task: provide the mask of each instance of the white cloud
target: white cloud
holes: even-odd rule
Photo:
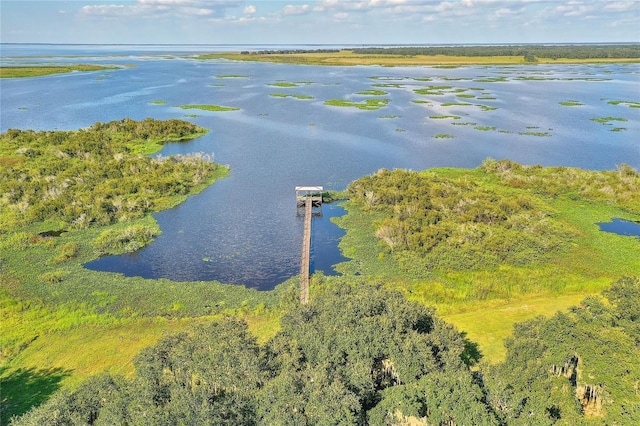
[[[284,7],[283,10],[284,15],[300,15],[309,13],[312,9],[310,5],[306,4],[300,5],[293,5],[289,4]]]
[[[125,16],[131,13],[133,6],[117,5],[95,5],[93,6],[83,6],[81,9],[81,13],[88,16]]]
[[[253,5],[249,5],[244,8],[244,14],[247,15],[253,15],[255,14],[257,10],[255,6]]]
[[[203,0],[137,0],[134,4],[127,5],[123,4],[112,4],[90,5],[83,6],[80,10],[81,15],[87,16],[110,17],[153,17],[170,15],[175,17],[202,16],[209,16],[223,11],[227,8],[241,6],[242,0],[207,1]]]
[[[343,13],[337,13],[333,15],[334,20],[339,21],[345,21],[349,19],[349,15],[347,13]]]
[[[640,9],[640,5],[638,1],[630,0],[632,1],[610,1],[605,3],[604,9],[610,11],[618,11],[622,12],[627,11],[631,11],[635,9],[636,13]]]

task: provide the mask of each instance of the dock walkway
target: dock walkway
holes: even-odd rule
[[[323,188],[320,186],[296,186],[296,202],[298,207],[304,207],[304,224],[300,272],[300,302],[304,304],[308,303],[309,299],[310,265],[311,233],[311,227],[313,212],[313,207],[322,207],[322,194]]]

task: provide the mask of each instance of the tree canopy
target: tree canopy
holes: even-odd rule
[[[640,291],[640,278],[624,277],[607,290],[608,301],[590,296],[570,311],[546,319],[541,317],[518,325],[507,343],[507,359],[498,365],[475,364],[479,355],[460,333],[437,317],[434,312],[378,285],[343,282],[320,289],[309,304],[293,306],[283,318],[281,331],[264,345],[259,345],[241,320],[228,318],[161,339],[153,346],[142,351],[135,360],[136,378],[127,379],[106,374],[91,378],[74,391],[59,391],[45,404],[14,420],[14,425],[123,424],[160,425],[164,424],[375,425],[419,424],[432,425],[473,425],[635,424],[640,420],[638,323],[637,296]]]

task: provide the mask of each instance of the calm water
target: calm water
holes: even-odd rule
[[[325,67],[195,60],[189,57],[152,55],[156,53],[188,54],[211,50],[241,50],[236,46],[223,48],[146,46],[139,47],[45,46],[2,45],[2,63],[16,64],[25,62],[131,64],[136,67],[113,71],[71,74],[30,79],[0,79],[1,132],[10,128],[70,130],[125,117],[166,119],[184,118],[212,130],[209,134],[192,142],[167,145],[161,154],[200,152],[213,153],[217,162],[230,165],[232,174],[176,208],[155,215],[164,233],[155,242],[131,256],[106,257],[86,265],[93,269],[178,280],[216,280],[267,289],[298,273],[303,220],[296,215],[294,186],[299,185],[321,185],[329,189],[344,189],[349,182],[382,168],[476,167],[486,158],[508,158],[526,164],[561,165],[595,169],[611,169],[623,162],[640,169],[640,109],[608,101],[640,102],[640,65],[544,65],[521,67],[469,67],[449,69],[426,67]],[[324,216],[313,220],[313,268],[331,273],[331,265],[343,260],[336,245],[343,232],[329,221],[332,216],[343,214],[340,206],[324,206]],[[373,97],[356,93],[374,89],[387,91],[388,107],[375,111],[325,106],[323,102],[329,99],[362,100]],[[211,104],[239,107],[241,111],[220,113],[176,108],[185,104]],[[430,86],[451,86],[442,94],[417,95],[413,90]],[[312,95],[312,100],[275,97],[271,94]],[[590,119],[605,117],[625,119],[602,124]],[[277,82],[299,83],[297,87],[274,87]],[[579,101],[582,106],[561,106],[560,101]],[[167,101],[164,105],[151,104],[155,100]],[[446,115],[460,118],[431,118]],[[185,112],[199,114],[187,118]]]
[[[635,236],[640,238],[640,223],[625,220],[617,218],[613,218],[611,222],[597,223],[601,230],[601,231],[613,233],[620,235],[629,236]]]

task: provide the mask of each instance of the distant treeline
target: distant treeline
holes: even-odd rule
[[[289,49],[287,50],[271,50],[249,51],[242,51],[241,54],[246,55],[257,55],[280,54],[293,54],[316,53],[337,53],[341,50],[335,49]]]
[[[469,56],[523,56],[532,55],[536,57],[556,59],[562,58],[569,59],[622,58],[640,58],[640,45],[634,44],[619,44],[614,45],[508,45],[486,46],[439,46],[383,47],[354,48],[353,53],[364,54],[374,54],[405,55],[409,56],[422,55]]]

